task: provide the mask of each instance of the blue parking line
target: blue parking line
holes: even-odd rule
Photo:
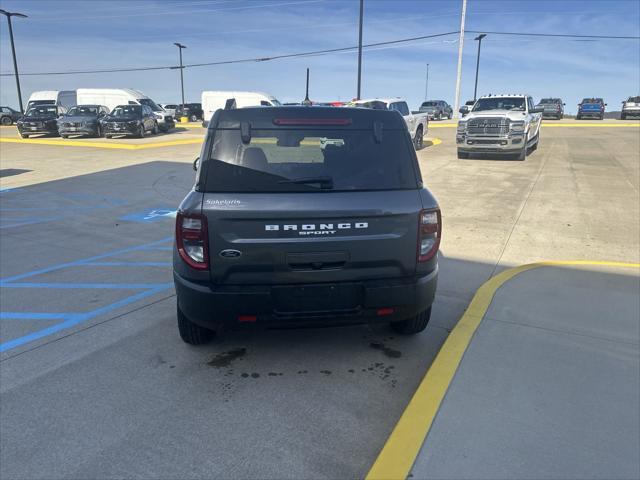
[[[159,287],[130,296],[124,299],[86,313],[76,314],[69,314],[68,319],[60,323],[17,338],[0,344],[0,353],[4,352],[28,343],[48,336],[86,321],[99,315],[104,314],[142,299],[164,291],[169,287]]]
[[[83,266],[108,266],[121,267],[119,266],[136,267],[142,266],[161,267],[170,266],[173,264],[170,262],[139,262],[133,261],[135,262],[86,262],[80,265]]]
[[[107,253],[75,261],[55,265],[41,269],[5,278],[0,279],[0,282],[7,283],[37,275],[54,271],[69,267],[81,265],[87,262],[98,260],[133,251],[145,250],[149,247],[153,247],[173,240],[173,237],[167,237],[167,238],[146,244],[125,248]]]
[[[26,288],[49,289],[114,289],[133,290],[142,289],[167,288],[173,284],[171,283],[136,283],[126,284],[104,283],[72,283],[30,282],[12,283],[0,281],[0,287],[5,288]]]
[[[27,312],[0,312],[0,320],[53,320],[70,319],[68,318],[74,314],[64,313],[49,313]]]

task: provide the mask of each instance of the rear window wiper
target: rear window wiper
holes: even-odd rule
[[[318,176],[316,177],[305,177],[294,179],[289,179],[278,181],[279,184],[319,184],[322,189],[333,189],[333,181],[332,177],[326,176]]]

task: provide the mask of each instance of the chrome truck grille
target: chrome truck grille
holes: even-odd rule
[[[509,131],[509,119],[499,117],[495,118],[487,117],[479,117],[481,118],[470,119],[467,125],[467,133],[470,135],[507,135]]]

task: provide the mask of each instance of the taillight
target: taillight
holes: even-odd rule
[[[176,219],[176,246],[181,257],[190,267],[200,270],[205,270],[209,268],[208,242],[207,225],[206,217],[199,214],[186,214],[178,211]]]
[[[439,209],[429,209],[420,211],[419,219],[418,242],[418,262],[426,262],[433,258],[437,252],[440,244],[442,223],[441,222],[441,214]]]

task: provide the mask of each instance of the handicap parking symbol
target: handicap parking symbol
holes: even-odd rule
[[[157,208],[141,212],[134,213],[121,217],[120,216],[120,220],[145,223],[153,222],[169,218],[175,218],[177,212],[175,208]]]

